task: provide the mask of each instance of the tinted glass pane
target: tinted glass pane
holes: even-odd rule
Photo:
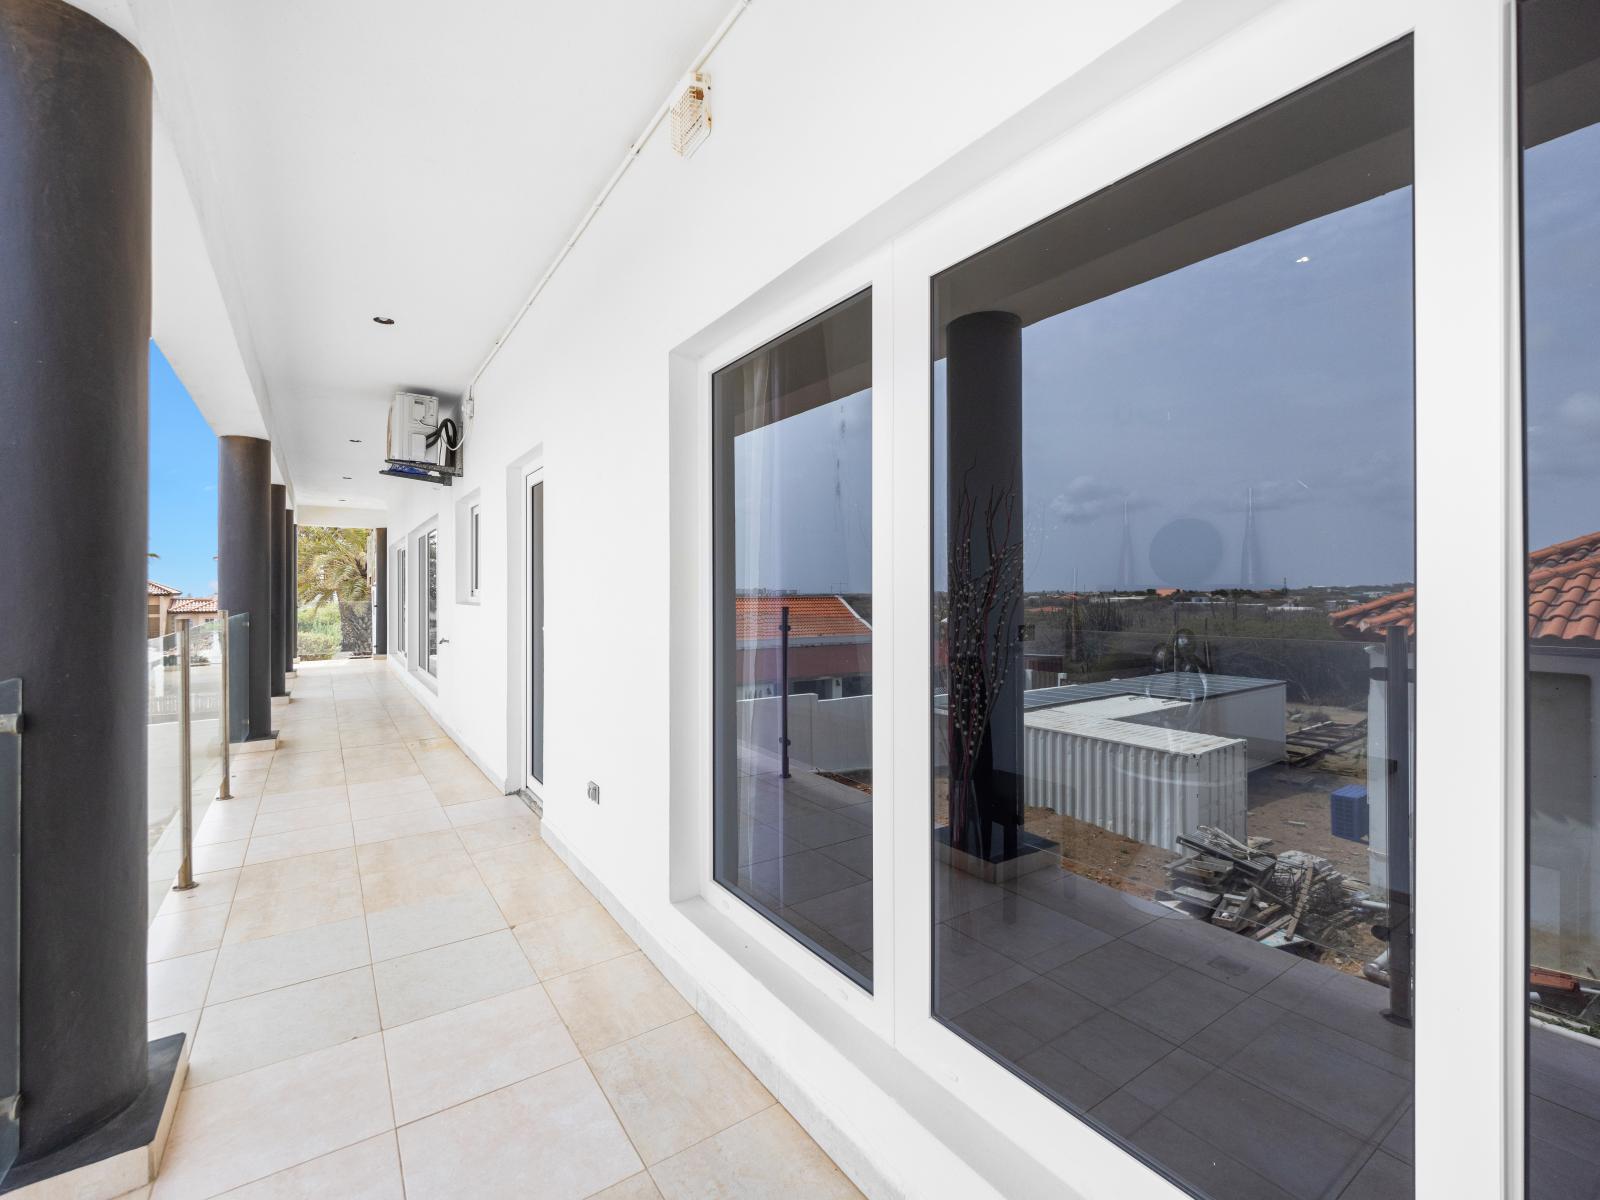
[[[1600,448],[1600,347],[1594,334],[1600,308],[1600,6],[1542,0],[1521,7],[1527,531],[1529,590],[1526,699],[1527,705],[1529,966],[1528,1193],[1532,1200],[1600,1194],[1600,784],[1597,779],[1595,704],[1600,691],[1600,487],[1595,466]]]
[[[936,1017],[1056,1101],[1201,1195],[1223,1198],[1411,1195],[1411,639],[1414,634],[1410,46],[1404,42],[1334,75],[942,273],[934,284],[934,1005]]]
[[[716,720],[715,879],[868,988],[872,975],[872,854],[871,329],[870,293],[861,293],[714,375]]]

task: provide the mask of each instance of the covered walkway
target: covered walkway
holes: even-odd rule
[[[538,818],[515,797],[502,796],[380,662],[303,664],[290,701],[276,705],[282,748],[235,759],[235,799],[211,804],[196,838],[197,890],[169,897],[152,924],[149,954],[151,1038],[182,1030],[193,1035],[187,1080],[153,1194],[154,1200],[310,1197],[428,1200],[433,1197],[676,1198],[858,1195],[830,1160],[701,1019],[541,839]]]

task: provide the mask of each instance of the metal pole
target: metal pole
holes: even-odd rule
[[[787,779],[791,777],[789,753],[790,749],[789,729],[789,659],[790,609],[788,605],[781,608],[780,635],[780,710],[781,778]]]
[[[197,885],[193,877],[192,846],[191,721],[190,664],[190,627],[186,621],[178,630],[180,700],[179,707],[180,821],[182,858],[174,891],[192,890]]]
[[[232,799],[231,784],[230,635],[229,613],[225,610],[219,610],[221,649],[221,681],[219,711],[220,725],[221,779],[217,795],[218,799]]]
[[[1386,1015],[1396,1023],[1410,1024],[1412,1017],[1411,839],[1409,690],[1410,678],[1408,634],[1403,628],[1391,625],[1386,634],[1385,704],[1390,775],[1387,797],[1388,871],[1388,906],[1387,923],[1389,959],[1390,1005]]]

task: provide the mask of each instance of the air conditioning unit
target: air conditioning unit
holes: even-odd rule
[[[440,465],[439,400],[435,396],[403,392],[394,394],[389,415],[386,460],[392,464],[423,466],[436,466]]]
[[[450,486],[453,477],[463,474],[463,436],[459,421],[437,397],[425,394],[403,392],[394,394],[389,413],[385,458],[389,466],[381,474]]]

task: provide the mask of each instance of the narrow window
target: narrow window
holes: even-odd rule
[[[717,372],[714,378],[715,636],[715,879],[865,988],[872,979],[872,852],[871,293],[863,292]]]
[[[1595,708],[1600,677],[1600,484],[1594,472],[1600,445],[1600,349],[1593,336],[1600,309],[1594,281],[1600,277],[1600,8],[1586,0],[1530,0],[1520,6],[1520,32],[1527,558],[1526,683],[1528,975],[1527,1194],[1530,1200],[1600,1194],[1600,775],[1600,721]]]
[[[469,597],[478,598],[480,583],[480,523],[481,505],[472,505],[469,515]]]
[[[1413,580],[1411,57],[1409,41],[1377,53],[952,267],[934,280],[933,1006],[937,1019],[1198,1196],[1411,1196],[1410,643],[1419,618]]]
[[[422,537],[423,563],[423,599],[424,603],[423,626],[423,668],[428,675],[437,678],[439,634],[438,627],[438,571],[437,530],[430,530]]]
[[[396,613],[396,647],[403,658],[409,656],[409,646],[407,640],[407,605],[408,591],[407,554],[405,546],[400,546],[397,551],[395,575]]]

